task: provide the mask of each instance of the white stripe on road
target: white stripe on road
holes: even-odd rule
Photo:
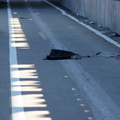
[[[17,54],[16,47],[12,47],[11,44],[15,43],[15,41],[12,41],[14,33],[14,28],[11,26],[13,25],[12,21],[12,17],[10,5],[9,0],[7,0],[8,4],[8,10],[7,8],[8,13],[8,17],[9,31],[9,54],[10,70],[10,74],[11,90],[11,97],[12,113],[12,120],[25,120],[23,105],[23,102],[21,92],[21,88],[19,76],[18,78],[15,78],[13,73],[14,73],[15,70],[18,75],[17,75],[18,77],[19,73],[18,68],[14,68],[11,66],[16,65],[18,65],[17,56]],[[15,87],[14,82],[17,82],[17,87]]]

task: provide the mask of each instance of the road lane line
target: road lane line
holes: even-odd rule
[[[7,13],[8,11],[8,16],[9,32],[9,54],[10,70],[10,74],[11,90],[11,99],[12,115],[12,120],[25,120],[24,112],[23,103],[22,97],[21,90],[20,80],[18,76],[18,78],[15,78],[13,73],[14,73],[15,70],[18,75],[19,77],[19,73],[18,68],[14,68],[11,66],[16,65],[18,65],[17,56],[17,52],[16,47],[12,47],[11,44],[15,43],[15,41],[12,41],[14,33],[14,28],[11,26],[13,25],[12,18],[12,14],[10,6],[10,4],[9,0],[7,0],[8,4]],[[19,83],[17,85],[17,87],[15,87],[14,82],[15,82]]]

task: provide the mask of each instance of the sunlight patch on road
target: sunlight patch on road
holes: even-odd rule
[[[34,64],[15,64],[10,66],[13,68],[35,68]]]
[[[15,47],[21,49],[30,49],[30,47],[27,41],[26,36],[23,31],[19,20],[18,18],[13,18],[9,19],[11,20],[11,27],[10,25],[11,29],[10,32],[11,36],[10,36],[12,41],[16,41],[12,43],[11,42],[11,47]]]
[[[42,94],[27,94],[29,95],[24,95],[23,97],[24,103],[24,107],[46,107],[48,106],[44,103],[46,102],[44,98],[43,99],[44,95]]]
[[[12,74],[13,78],[19,78],[21,79],[24,78],[22,79],[27,78],[31,78],[29,79],[34,78],[38,78],[36,71],[37,70],[20,70],[18,71],[12,71]]]
[[[26,49],[24,48],[28,49],[29,47],[30,46],[26,43],[14,43],[13,42],[12,47],[22,48],[20,49]]]
[[[53,120],[49,117],[50,113],[49,110],[44,110],[43,108],[47,109],[46,108],[47,106],[46,101],[44,97],[43,90],[41,86],[42,86],[39,80],[38,81],[38,76],[37,71],[34,64],[15,64],[11,65],[11,67],[13,70],[11,75],[14,80],[12,83],[12,91],[14,94],[14,96],[12,96],[13,100],[20,97],[22,95],[17,94],[17,91],[21,91],[22,92],[23,108],[25,109],[24,112],[26,120],[34,120],[32,119],[39,120]],[[15,108],[13,109],[17,109],[21,107],[21,104],[18,104],[18,102],[14,101],[13,107]],[[13,113],[16,114],[16,115],[20,113],[20,111],[16,112],[18,113]],[[20,81],[16,81],[19,77]],[[28,109],[30,110],[26,110],[26,108]],[[17,71],[16,69],[17,67]],[[20,86],[22,87],[19,87]],[[33,109],[35,110],[32,110]]]
[[[27,41],[27,39],[25,38],[12,38],[12,41],[17,41],[15,42],[20,41]]]
[[[41,110],[37,111],[31,111],[25,112],[25,117],[26,115],[27,120],[52,120],[52,118],[48,117],[50,113],[49,111],[45,110]]]

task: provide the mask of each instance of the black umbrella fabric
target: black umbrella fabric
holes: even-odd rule
[[[78,56],[80,55],[69,51],[68,51],[56,49],[52,49],[49,55],[46,56],[45,60],[56,60],[69,59],[79,59],[82,57]]]

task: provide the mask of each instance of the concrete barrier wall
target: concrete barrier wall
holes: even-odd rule
[[[119,34],[120,34],[120,0],[50,0],[56,2],[57,1],[61,3],[59,4],[61,4],[69,9],[73,12],[81,16],[86,17],[91,20],[93,20],[93,21],[98,23],[99,24],[103,25],[104,27],[109,28],[113,31]]]

